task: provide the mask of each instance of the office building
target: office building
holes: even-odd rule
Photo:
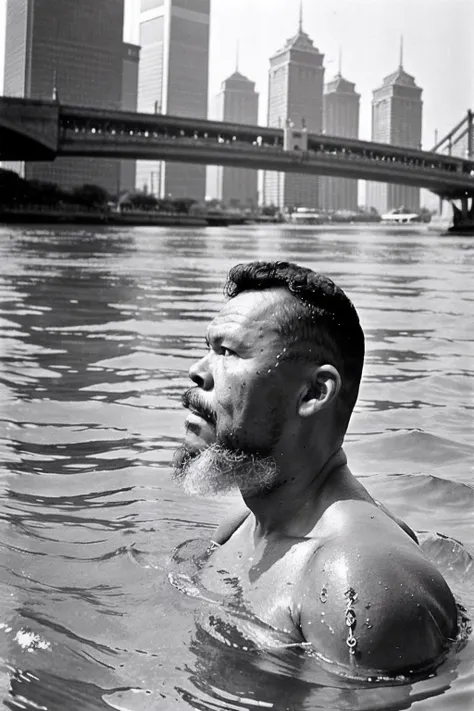
[[[301,13],[299,27],[296,34],[287,41],[285,45],[270,58],[268,101],[268,125],[272,127],[284,127],[289,120],[299,129],[303,123],[309,132],[321,133],[323,121],[323,89],[324,77],[323,56],[308,35],[303,31]],[[317,208],[319,204],[319,177],[300,174],[267,172],[264,173],[263,190],[263,203],[268,205],[272,204],[280,208],[304,206]]]
[[[355,90],[355,84],[344,78],[340,70],[335,78],[326,84],[324,89],[323,110],[323,125],[324,133],[328,135],[349,138],[358,138],[359,128],[359,112],[360,96]],[[356,210],[358,205],[358,180],[329,176],[320,178],[320,207],[328,211],[337,210]]]
[[[372,104],[372,141],[417,149],[421,148],[422,132],[422,89],[416,85],[414,77],[407,73],[403,67],[403,57],[401,52],[399,68],[383,80],[382,86],[374,90]],[[366,202],[368,206],[376,208],[379,213],[383,214],[393,209],[404,207],[412,212],[420,209],[420,189],[404,185],[369,182],[367,186],[367,193]]]
[[[122,74],[122,89],[121,106],[122,110],[127,111],[136,112],[138,101],[138,81],[140,50],[139,46],[124,42],[123,47]],[[129,191],[134,191],[136,179],[136,160],[122,160],[120,166],[120,192]]]
[[[224,166],[208,166],[208,172],[207,193],[210,197],[220,199],[226,206],[239,207],[256,207],[258,200],[258,171],[240,168]],[[258,121],[258,95],[255,90],[255,83],[244,76],[237,70],[222,83],[221,90],[216,98],[213,118],[217,120],[245,124],[257,125]]]
[[[116,109],[120,109],[122,92],[123,0],[25,0],[7,0],[4,95],[50,100],[55,97],[62,103]],[[25,163],[24,172],[25,178],[57,183],[65,189],[87,183],[101,185],[111,192],[117,191],[120,168],[119,161],[88,158],[59,158],[53,162]]]
[[[140,43],[141,48],[139,77],[138,108],[139,112],[152,112],[201,118],[207,118],[209,50],[210,0],[142,0],[140,18]],[[158,161],[138,161],[136,187],[162,197],[190,197],[204,200],[206,185],[206,166]]]

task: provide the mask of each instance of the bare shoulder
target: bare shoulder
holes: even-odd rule
[[[457,618],[455,600],[444,579],[413,540],[402,531],[395,522],[366,502],[350,502],[355,505],[351,513],[339,512],[340,524],[334,535],[326,538],[308,562],[301,577],[296,615],[303,635],[323,658],[359,673],[399,674],[412,672],[437,663],[456,634]]]
[[[250,514],[250,511],[242,500],[236,504],[228,514],[221,522],[217,528],[213,536],[213,542],[219,545],[226,543],[229,539],[247,518]]]

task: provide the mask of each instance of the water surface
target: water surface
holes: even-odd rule
[[[204,349],[204,327],[220,306],[224,275],[235,262],[271,258],[296,261],[332,276],[356,303],[367,338],[367,359],[359,401],[345,447],[352,468],[371,492],[422,534],[424,549],[436,562],[471,615],[474,607],[472,557],[474,549],[472,465],[473,453],[473,239],[429,235],[426,231],[357,227],[339,229],[269,226],[228,229],[100,228],[0,228],[1,359],[0,364],[0,694],[6,708],[81,711],[117,708],[132,711],[265,708],[294,711],[301,709],[470,709],[474,693],[474,655],[472,642],[451,658],[429,679],[400,687],[354,686],[327,676],[314,662],[293,651],[250,652],[210,637],[202,622],[212,606],[187,584],[195,556],[235,499],[207,500],[186,498],[170,480],[170,460],[183,432],[182,391],[189,386],[187,370]]]

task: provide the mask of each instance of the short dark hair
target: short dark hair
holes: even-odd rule
[[[257,261],[234,266],[229,272],[224,289],[225,296],[232,298],[245,291],[285,288],[296,297],[293,304],[282,306],[278,316],[280,334],[287,348],[287,358],[302,358],[309,361],[330,363],[336,367],[341,376],[342,382],[339,413],[342,427],[346,429],[357,399],[364,361],[364,336],[356,309],[343,290],[328,277],[293,263],[280,261],[271,262]]]

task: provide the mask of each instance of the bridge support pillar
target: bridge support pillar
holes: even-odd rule
[[[465,195],[457,199],[460,201],[460,207],[455,204],[454,200],[450,200],[453,210],[453,224],[449,231],[453,233],[465,233],[474,234],[474,196],[469,195]]]

